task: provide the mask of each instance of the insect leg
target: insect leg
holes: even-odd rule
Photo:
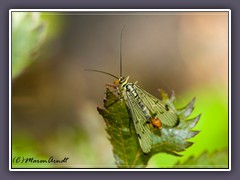
[[[118,101],[122,99],[122,97],[118,98],[120,99],[117,99],[106,107],[107,108],[111,106],[117,102]]]
[[[111,87],[116,89],[116,85],[112,84],[106,84],[106,86]]]

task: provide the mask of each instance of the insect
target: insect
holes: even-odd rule
[[[129,110],[131,118],[132,118],[140,146],[144,153],[150,153],[152,146],[152,137],[153,133],[152,128],[161,129],[163,125],[170,127],[176,126],[178,124],[179,120],[178,116],[174,110],[166,104],[143,89],[137,85],[137,82],[133,83],[128,82],[129,76],[125,78],[122,75],[122,58],[121,54],[122,44],[122,37],[124,25],[121,32],[120,43],[120,78],[114,75],[106,72],[92,69],[86,69],[84,70],[97,72],[109,75],[117,79],[112,83],[114,84],[110,84],[106,85],[116,89],[120,98],[118,99],[123,99],[127,106]]]

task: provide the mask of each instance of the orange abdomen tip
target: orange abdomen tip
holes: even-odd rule
[[[160,119],[153,117],[151,120],[151,124],[152,124],[154,128],[161,129],[162,127],[162,123]]]

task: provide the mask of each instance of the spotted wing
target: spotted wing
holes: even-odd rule
[[[144,113],[141,108],[136,98],[130,91],[127,91],[126,94],[126,102],[129,109],[131,113],[131,117],[132,117],[138,138],[140,145],[144,153],[148,153],[151,151],[152,143],[152,134],[149,123],[147,122],[149,121],[144,115]]]
[[[134,85],[137,93],[138,93],[138,95],[146,106],[155,116],[155,117],[159,118],[164,125],[172,127],[178,124],[179,120],[178,116],[174,110],[163,102],[157,98],[150,94],[148,92],[136,85]]]

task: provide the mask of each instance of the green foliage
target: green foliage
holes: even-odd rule
[[[39,151],[40,145],[35,141],[29,135],[25,134],[18,134],[18,137],[14,139],[14,142],[12,146],[12,168],[50,168],[55,167],[51,164],[47,163],[41,164],[43,163],[33,163],[29,160],[32,158],[36,160],[46,160],[50,157],[47,157],[41,153]]]
[[[37,51],[44,39],[46,34],[46,25],[42,20],[40,16],[40,13],[36,12],[12,12],[12,77],[13,79],[22,73],[22,72],[35,58],[37,54]]]
[[[124,168],[139,167],[144,167],[150,157],[149,155],[144,155],[142,151],[138,142],[136,133],[134,129],[134,125],[131,122],[127,108],[125,104],[120,101],[116,101],[118,98],[107,88],[106,96],[106,100],[104,100],[104,105],[108,109],[102,109],[98,108],[99,113],[103,116],[106,123],[106,130],[109,135],[109,139],[113,146],[113,150],[115,161],[118,167]],[[110,106],[108,105],[113,104]]]
[[[210,153],[206,151],[202,153],[199,157],[196,157],[192,156],[184,162],[183,163],[177,162],[174,168],[228,168],[228,150],[229,149],[225,148],[224,149]]]
[[[197,100],[195,104],[196,108],[191,115],[190,118],[195,116],[201,112],[201,121],[193,128],[202,132],[190,140],[194,142],[194,146],[191,146],[188,150],[181,153],[184,156],[180,157],[170,156],[167,154],[159,154],[155,156],[150,160],[149,164],[157,165],[158,167],[163,168],[167,166],[171,167],[179,161],[184,162],[191,156],[197,157],[201,155],[205,151],[209,152],[213,152],[224,148],[228,148],[228,95],[225,87],[217,85],[212,85],[208,86],[203,86],[200,88],[194,89],[190,89],[177,97],[176,107],[182,107],[192,96],[197,95]]]
[[[135,131],[134,126],[125,103],[122,101],[107,88],[106,94],[106,98],[104,101],[104,105],[105,109],[98,108],[98,112],[102,115],[105,121],[106,125],[106,130],[109,136],[109,139],[113,147],[113,150],[115,161],[118,167],[125,168],[133,168],[146,167],[147,163],[151,156],[159,152],[163,152],[174,155],[179,156],[179,152],[183,151],[194,143],[187,141],[187,140],[195,136],[199,131],[190,130],[195,126],[201,116],[199,115],[193,119],[187,120],[193,110],[193,107],[195,102],[195,98],[186,106],[182,109],[176,110],[180,118],[180,123],[176,127],[170,128],[163,127],[161,130],[157,130],[153,129],[154,134],[153,137],[153,146],[151,152],[147,154],[143,153],[139,145],[138,139]],[[170,106],[175,109],[173,103],[175,99],[174,93],[169,99],[167,94],[163,91],[160,91],[163,101]]]

